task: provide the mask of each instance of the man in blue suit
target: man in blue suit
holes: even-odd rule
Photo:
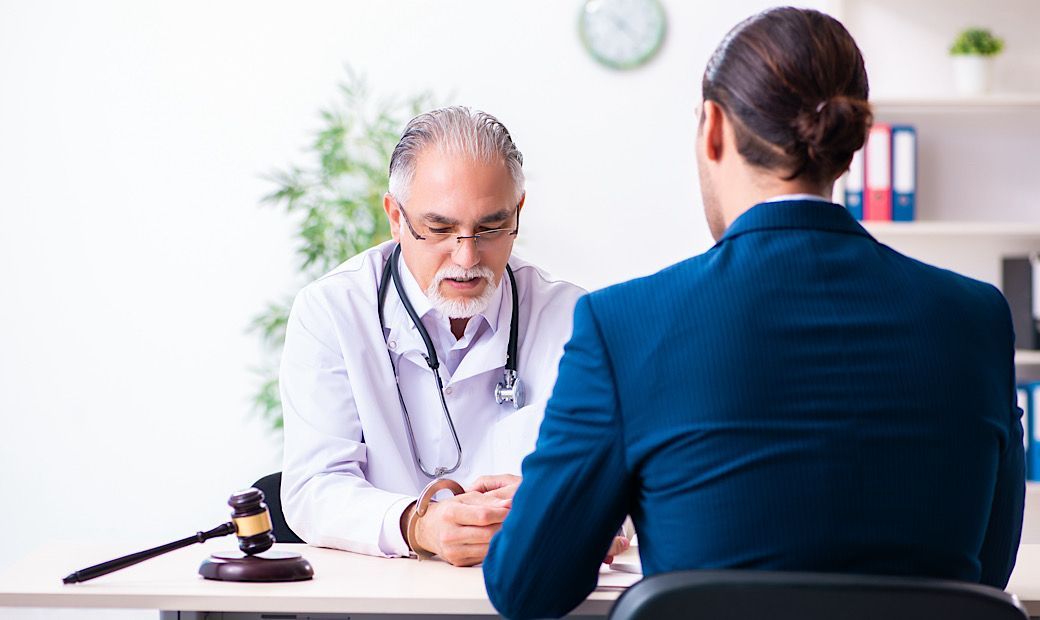
[[[519,618],[564,615],[594,589],[602,559],[627,513],[634,519],[644,575],[694,568],[734,568],[928,576],[1006,586],[1020,537],[1024,493],[1021,413],[1014,401],[1014,341],[1007,303],[994,287],[908,258],[875,241],[842,207],[825,200],[872,124],[863,61],[853,40],[838,22],[815,11],[775,8],[737,25],[710,60],[703,80],[704,102],[696,143],[707,220],[717,243],[709,251],[654,274],[582,297],[535,450],[523,463],[523,479],[501,531],[493,539],[483,568],[489,596],[502,615]]]

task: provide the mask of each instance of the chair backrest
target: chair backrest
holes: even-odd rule
[[[280,491],[282,472],[277,472],[263,477],[256,481],[252,486],[262,491],[265,497],[265,502],[268,506],[273,528],[273,534],[277,543],[300,543],[304,542],[286,523],[282,509]]]
[[[910,620],[931,619],[956,620],[1028,620],[1028,615],[1013,596],[989,586],[941,580],[893,577],[789,572],[733,571],[682,571],[651,576],[632,586],[620,597],[610,613],[610,620],[656,620],[681,619],[739,620],[768,618],[772,620]]]

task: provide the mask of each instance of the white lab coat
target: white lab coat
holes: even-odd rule
[[[403,556],[410,552],[399,530],[400,515],[430,480],[414,464],[388,352],[393,356],[421,456],[428,468],[455,463],[454,445],[437,396],[434,379],[423,357],[427,349],[390,283],[384,310],[386,332],[381,333],[377,307],[377,286],[394,243],[387,242],[360,254],[303,289],[296,298],[288,322],[280,376],[285,438],[282,489],[283,512],[290,527],[310,544],[384,556]],[[546,402],[551,393],[564,345],[570,336],[574,304],[585,291],[574,285],[549,278],[539,269],[515,257],[510,259],[519,292],[518,372],[527,394],[527,405],[519,410],[495,403],[494,388],[502,378],[511,318],[511,295],[508,276],[504,274],[486,317],[474,317],[459,343],[467,348],[453,373],[443,361],[441,367],[445,398],[462,447],[462,464],[450,477],[465,485],[481,475],[520,472],[521,459],[533,449]],[[439,318],[434,311],[423,318],[442,360],[447,357],[452,339],[436,324]],[[430,305],[402,260],[401,276],[420,317]]]

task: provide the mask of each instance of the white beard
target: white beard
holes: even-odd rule
[[[455,265],[451,265],[440,270],[435,276],[426,290],[426,294],[434,309],[450,319],[470,318],[484,311],[488,306],[497,289],[492,271],[487,266],[479,266],[469,269],[465,269]],[[467,279],[469,278],[483,278],[487,283],[482,293],[477,297],[446,297],[440,292],[439,285],[445,279]]]

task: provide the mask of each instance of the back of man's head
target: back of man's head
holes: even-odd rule
[[[724,109],[734,126],[738,151],[749,164],[761,170],[774,172],[788,180],[800,178],[811,184],[823,185],[832,181],[848,167],[854,152],[863,146],[873,118],[867,99],[869,88],[863,58],[854,40],[841,23],[826,14],[813,10],[784,7],[766,10],[747,19],[733,28],[721,42],[709,60],[702,80],[702,96],[705,101],[713,101]]]

